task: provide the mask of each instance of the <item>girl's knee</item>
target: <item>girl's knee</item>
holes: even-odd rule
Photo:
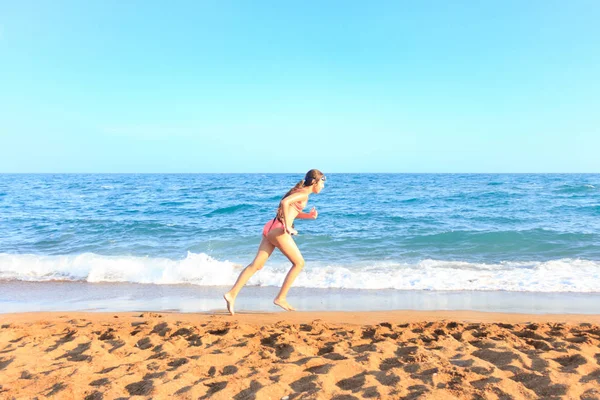
[[[259,271],[264,267],[264,263],[257,262],[253,262],[247,267],[250,269],[254,271],[255,272]]]
[[[303,268],[305,264],[305,262],[302,258],[302,260],[296,261],[293,266],[297,268]]]

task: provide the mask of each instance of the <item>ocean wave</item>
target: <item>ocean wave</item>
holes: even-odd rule
[[[586,242],[594,239],[595,235],[587,233],[578,233],[562,232],[539,228],[525,230],[491,231],[460,230],[443,232],[426,235],[415,236],[407,240],[408,243],[416,245],[453,245],[457,243],[466,243],[492,246],[496,248],[506,244],[516,248],[523,247],[530,244],[556,244],[557,242],[572,243]]]
[[[426,259],[415,263],[408,263],[385,261],[361,262],[339,265],[320,263],[309,263],[295,282],[295,286],[313,288],[426,290],[455,291],[475,290],[541,292],[600,292],[600,261],[576,259],[564,259],[545,261],[488,263],[476,263]],[[220,261],[206,254],[189,252],[185,259],[175,260],[167,258],[106,256],[90,253],[75,255],[44,256],[29,254],[0,254],[0,280],[19,281],[84,281],[92,283],[109,282],[129,282],[145,284],[190,284],[202,286],[229,286],[234,283],[242,267],[230,261]],[[280,286],[289,269],[289,263],[270,263],[249,281],[249,285],[264,286]]]
[[[205,216],[212,216],[219,215],[232,214],[240,211],[252,209],[254,206],[247,204],[243,203],[245,204],[240,204],[226,207],[218,208],[206,214]]]
[[[556,193],[569,194],[585,193],[595,191],[598,189],[593,185],[591,184],[582,184],[580,185],[562,185],[556,188],[555,191]]]

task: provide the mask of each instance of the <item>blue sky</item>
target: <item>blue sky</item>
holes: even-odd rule
[[[216,1],[207,2],[111,1],[0,1],[0,172],[302,172],[315,167],[327,172],[600,172],[600,49],[600,5],[598,1],[540,1],[304,2]]]

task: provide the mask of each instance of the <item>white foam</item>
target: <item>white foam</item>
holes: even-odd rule
[[[331,265],[309,262],[293,286],[313,288],[428,290],[446,290],[450,291],[471,290],[542,292],[600,292],[600,261],[573,259],[562,259],[553,261],[507,262],[492,264],[434,260],[423,260],[417,263],[371,262],[362,262],[349,265]],[[235,281],[242,267],[228,261],[219,261],[203,253],[197,254],[189,252],[184,260],[174,260],[166,258],[106,256],[89,253],[78,255],[50,256],[0,254],[0,280],[39,281],[59,280],[97,282],[130,282],[148,284],[191,284],[203,286],[231,286]],[[280,286],[289,268],[289,264],[277,264],[269,262],[266,267],[254,276],[247,284],[263,286]]]
[[[194,284],[208,286],[227,285],[236,268],[235,264],[227,261],[218,261],[203,253],[199,254],[189,253],[184,260],[173,260],[166,258],[162,258],[115,256],[103,256],[91,253],[85,253],[80,255],[48,256],[0,254],[0,280],[43,281],[59,280],[97,282],[132,282],[148,284]]]

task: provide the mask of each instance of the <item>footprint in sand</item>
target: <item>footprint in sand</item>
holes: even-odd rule
[[[181,388],[174,393],[176,395],[181,395],[190,391],[193,387],[192,385],[188,385]]]
[[[319,349],[317,354],[320,355],[331,353],[334,351],[334,346],[335,342],[328,342],[330,343],[326,343],[325,346]]]
[[[83,353],[88,350],[91,346],[91,342],[87,342],[89,343],[84,343],[80,344],[74,349],[65,353],[61,356],[55,359],[58,360],[66,357],[68,361],[82,362],[83,361],[91,361],[92,357]]]
[[[226,335],[229,331],[231,329],[227,328],[224,328],[222,329],[208,330],[208,333],[214,335],[218,336],[222,336]]]
[[[153,333],[157,333],[159,336],[164,337],[171,329],[166,322],[162,322],[164,323],[157,324],[153,329],[151,332],[151,334]]]
[[[109,350],[109,353],[113,353],[116,350],[122,347],[126,344],[123,340],[108,340],[108,343],[112,346]]]
[[[485,378],[473,381],[470,382],[471,386],[472,386],[478,389],[483,390],[489,385],[498,383],[502,381],[502,379],[494,377],[487,377],[489,378]]]
[[[4,369],[9,365],[15,360],[15,357],[11,358],[0,358],[0,371]]]
[[[344,390],[350,390],[356,392],[360,390],[365,383],[365,373],[361,373],[352,377],[338,381],[335,385]]]
[[[146,360],[163,360],[169,357],[169,353],[168,353],[165,351],[157,351]]]
[[[497,344],[489,340],[475,340],[468,343],[472,345],[481,349],[484,349],[495,348]]]
[[[575,355],[556,358],[554,360],[562,366],[561,371],[571,373],[576,373],[577,368],[582,365],[587,364],[587,360],[583,356],[579,354],[575,354]]]
[[[118,368],[119,368],[119,366],[115,366],[113,367],[109,367],[104,369],[97,373],[100,374],[105,374],[110,372]]]
[[[243,390],[233,397],[234,400],[239,400],[254,399],[256,398],[255,394],[262,388],[263,388],[263,385],[256,381],[251,381],[250,386],[249,388]]]
[[[363,330],[361,338],[364,339],[372,339],[374,338],[376,333],[376,329],[372,328],[368,328]]]
[[[379,367],[381,371],[387,371],[393,368],[401,368],[403,364],[399,359],[395,358],[389,358],[382,360]]]
[[[34,379],[34,375],[33,375],[29,372],[25,370],[21,372],[21,374],[20,379],[29,380]]]
[[[600,384],[600,369],[598,369],[593,372],[585,376],[580,379],[580,382],[585,383],[595,381]]]
[[[513,332],[514,335],[521,338],[532,339],[539,340],[548,341],[552,342],[554,340],[552,338],[548,338],[540,335],[530,330],[522,330],[524,331],[519,331]]]
[[[436,368],[431,368],[417,373],[411,374],[411,378],[415,380],[419,380],[428,385],[433,386],[434,384],[433,380],[433,376],[439,372],[439,368],[435,367]]]
[[[592,340],[585,335],[580,335],[582,336],[576,336],[569,338],[565,338],[565,340],[571,343],[579,344],[586,343],[591,344],[593,343]]]
[[[132,383],[124,387],[131,396],[146,396],[151,395],[154,389],[153,380],[145,380],[133,383]]]
[[[315,366],[305,369],[306,372],[309,372],[315,374],[327,374],[333,366],[333,364],[325,364],[321,365]]]
[[[95,387],[104,386],[110,384],[110,380],[107,378],[100,378],[102,379],[95,380],[89,383],[89,385]]]
[[[49,347],[46,351],[47,352],[51,352],[55,350],[59,347],[66,343],[73,341],[75,339],[75,335],[77,332],[77,330],[71,330],[67,328],[66,331],[65,335],[57,341],[56,341],[54,345]]]
[[[205,386],[209,387],[209,389],[206,395],[201,398],[205,399],[209,398],[214,394],[222,390],[227,386],[228,382],[226,381],[220,381],[222,382],[204,383]]]
[[[188,363],[190,361],[186,358],[178,358],[168,363],[167,365],[171,367],[170,371],[174,371],[175,370],[181,366]]]
[[[521,373],[513,376],[510,379],[516,382],[521,383],[527,388],[533,391],[542,398],[556,398],[565,395],[567,391],[567,386],[562,384],[554,384],[548,376],[542,375],[538,375],[534,373]]]
[[[143,380],[147,380],[158,379],[163,378],[166,374],[167,373],[163,371],[161,372],[146,373],[142,379]]]
[[[531,346],[532,346],[537,350],[544,351],[544,352],[553,350],[552,349],[552,348],[548,343],[544,341],[534,340],[527,340],[526,343]]]
[[[377,399],[381,398],[381,396],[376,387],[374,386],[366,388],[365,387],[362,394],[363,396],[363,398],[368,398],[366,399],[373,398]]]
[[[375,344],[362,344],[364,345],[360,345],[352,347],[351,348],[351,349],[358,353],[369,352],[376,352],[377,350],[377,348]]]
[[[505,366],[509,364],[514,360],[518,359],[520,357],[518,355],[510,351],[498,351],[487,349],[484,349],[473,352],[472,355],[488,362],[498,367]]]
[[[332,400],[358,400],[360,399],[356,397],[351,395],[345,394],[341,395],[338,395],[333,397]]]
[[[141,349],[141,350],[145,350],[150,348],[154,346],[153,345],[149,337],[145,337],[137,341],[135,347],[137,347]]]
[[[318,379],[316,375],[310,375],[301,378],[296,381],[292,382],[289,386],[296,392],[312,392],[317,390],[317,386],[314,381]]]
[[[348,357],[346,357],[338,353],[330,353],[326,354],[322,357],[333,361],[339,361],[348,359]]]
[[[231,375],[237,373],[238,369],[237,367],[232,365],[230,365],[223,367],[223,371],[222,369],[221,375]]]
[[[202,345],[203,344],[201,338],[201,336],[197,334],[193,334],[185,338],[188,342],[188,345],[191,347],[198,347]]]
[[[65,389],[68,386],[63,383],[57,383],[48,389],[46,389],[51,391],[47,394],[46,395],[47,397],[51,397]]]
[[[280,344],[276,346],[276,356],[284,360],[289,359],[294,351],[294,347],[289,344],[285,343],[284,344]]]
[[[180,328],[172,334],[171,335],[172,339],[173,337],[182,336],[190,336],[188,335],[192,334],[192,330],[188,328]]]
[[[83,399],[85,400],[103,400],[104,398],[102,393],[98,391],[94,391],[94,392],[88,395]]]
[[[394,387],[400,382],[400,377],[390,371],[386,372],[380,371],[382,372],[378,372],[372,373],[375,377],[376,380],[381,384],[385,386]]]
[[[412,393],[402,399],[418,399],[423,397],[426,393],[430,392],[430,389],[423,385],[413,385],[406,388]]]
[[[600,391],[596,389],[592,388],[583,393],[580,398],[582,400],[598,400],[600,397]]]
[[[105,341],[115,339],[115,333],[114,335],[115,330],[112,328],[108,328],[108,329],[100,334],[98,338],[101,341]],[[99,334],[99,332],[95,332],[93,333]]]
[[[495,367],[485,368],[486,367],[476,366],[472,366],[474,367],[470,367],[470,370],[475,373],[481,375],[487,376],[493,374]]]
[[[463,368],[471,367],[474,363],[475,361],[472,359],[450,359],[449,362],[453,365]]]

